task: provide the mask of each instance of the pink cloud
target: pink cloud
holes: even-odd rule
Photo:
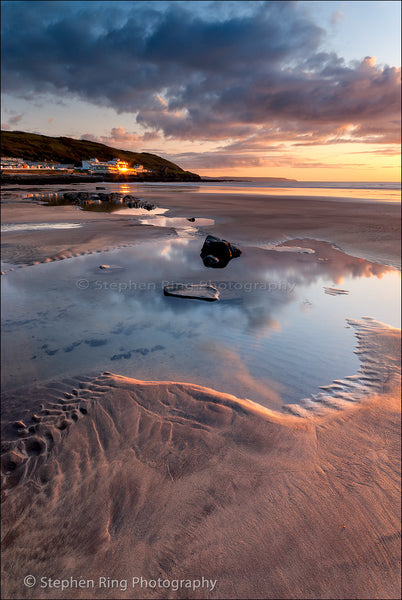
[[[20,122],[23,117],[23,115],[16,115],[12,117],[10,117],[9,122],[13,125],[14,125]]]
[[[159,139],[160,135],[156,132],[146,132],[143,134],[139,134],[127,132],[122,126],[112,128],[109,134],[97,137],[89,133],[85,134],[80,138],[96,142],[111,146],[122,148],[130,150],[134,149],[140,151],[144,143],[152,140]]]

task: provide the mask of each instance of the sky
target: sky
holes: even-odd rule
[[[400,181],[400,52],[401,4],[396,1],[312,1],[156,1],[146,2],[122,1],[10,1],[1,2],[2,109],[1,130],[15,130],[98,141],[117,148],[155,153],[173,161],[188,170],[207,176],[283,177],[305,181]]]

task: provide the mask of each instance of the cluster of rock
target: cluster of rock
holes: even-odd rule
[[[150,211],[157,207],[148,201],[137,198],[131,195],[126,195],[116,192],[106,193],[102,192],[92,193],[79,191],[81,192],[64,192],[62,195],[63,201],[79,205],[101,204],[105,203],[117,205],[123,205],[129,208],[141,208]]]

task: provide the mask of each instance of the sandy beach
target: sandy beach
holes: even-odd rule
[[[3,600],[225,600],[393,600],[401,597],[401,121],[400,3],[331,1],[193,2],[162,1],[43,2],[2,2],[1,302],[0,377],[1,579]]]
[[[161,190],[156,186],[141,191],[141,197],[153,202],[158,206],[169,209],[171,216],[194,217],[208,217],[216,220],[215,225],[209,229],[211,233],[239,243],[256,244],[268,241],[280,242],[294,238],[310,238],[326,241],[355,256],[400,267],[400,204],[383,202],[346,201],[341,199],[282,197],[278,198],[254,195],[247,196],[231,193],[219,194],[206,192],[201,195],[190,186],[183,188],[178,185]],[[2,223],[68,222],[81,223],[83,228],[68,231],[64,236],[47,232],[39,237],[34,233],[8,233],[3,240],[3,260],[29,264],[47,259],[55,260],[92,251],[102,251],[162,234],[169,235],[166,229],[157,232],[154,227],[135,226],[130,218],[115,214],[82,212],[71,206],[49,207],[35,205],[22,199],[18,203],[2,204]],[[94,189],[84,184],[76,188],[81,190]],[[57,187],[47,186],[46,191],[57,191]]]
[[[128,593],[131,598],[246,598],[396,598],[399,591],[400,514],[398,489],[400,426],[398,371],[399,332],[376,324],[361,329],[361,346],[369,363],[378,361],[379,351],[387,359],[386,373],[381,373],[381,391],[366,388],[364,400],[339,411],[324,406],[318,416],[313,409],[305,419],[271,412],[251,403],[187,384],[142,382],[106,374],[45,405],[34,433],[19,441],[10,442],[2,460],[6,470],[11,461],[18,466],[6,476],[3,510],[3,570],[5,598],[75,598],[122,597],[113,589],[104,589],[24,590],[20,578],[29,573],[39,578],[43,573],[67,581],[76,578],[98,582],[103,575],[122,581],[140,574],[146,580],[192,580],[204,577],[217,582],[215,590],[152,590],[138,585]]]
[[[328,385],[321,395],[273,410],[246,399],[187,382],[145,381],[108,372],[35,384],[4,395],[2,413],[3,543],[3,598],[396,598],[400,593],[400,329],[367,317],[347,323],[354,332],[360,367],[355,375]],[[151,188],[141,195],[176,217],[208,217],[216,223],[200,230],[248,247],[282,243],[306,249],[313,243],[315,260],[329,261],[331,273],[380,276],[392,267],[400,267],[399,204],[313,198],[301,199],[202,193],[178,186],[163,192]],[[175,239],[181,234],[174,228],[137,224],[130,216],[79,211],[73,206],[47,207],[22,199],[2,204],[2,223],[77,223],[79,228],[40,231],[9,231],[2,234],[5,278],[13,275],[9,269],[66,259],[161,239]],[[303,254],[279,252],[291,267],[311,259]],[[24,585],[24,576],[34,576],[35,584]],[[64,590],[48,581],[64,579]],[[203,577],[210,584],[198,587]]]

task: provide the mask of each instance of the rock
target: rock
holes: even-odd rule
[[[190,222],[195,222],[195,218],[193,217],[192,218],[188,218],[186,219]]]
[[[148,211],[150,211],[157,207],[153,204],[146,201],[140,201],[139,203],[139,207],[144,209]]]
[[[105,190],[106,188],[105,187],[97,186],[96,185],[96,190]]]
[[[108,265],[100,265],[99,268],[102,269],[110,269],[110,266]]]
[[[222,266],[227,266],[221,264],[219,259],[215,256],[211,255],[208,255],[203,258],[204,265],[208,267],[217,268],[222,268]]]
[[[164,287],[164,295],[171,296],[204,300],[207,301],[214,301],[219,300],[219,291],[213,285],[203,284],[185,284],[180,283],[169,285]]]
[[[210,235],[208,235],[205,240],[200,255],[206,267],[217,268],[225,268],[232,258],[240,257],[241,253],[241,250],[229,243],[229,242]]]
[[[16,429],[21,430],[26,429],[26,425],[21,421],[16,421],[13,423],[13,427]]]
[[[81,202],[90,199],[90,194],[87,192],[79,192],[77,195],[78,200]]]
[[[67,192],[63,194],[64,201],[65,200],[71,202],[77,202],[78,200],[78,193],[74,192]]]
[[[111,204],[116,206],[120,205],[124,205],[130,208],[141,208],[150,211],[157,207],[154,204],[131,195],[124,195],[118,192],[104,193],[106,192],[99,191],[98,193],[78,192],[67,192],[63,193],[63,197],[64,201],[80,205],[96,204],[98,205],[102,203]],[[96,190],[104,190],[107,188],[101,187],[96,187]]]

